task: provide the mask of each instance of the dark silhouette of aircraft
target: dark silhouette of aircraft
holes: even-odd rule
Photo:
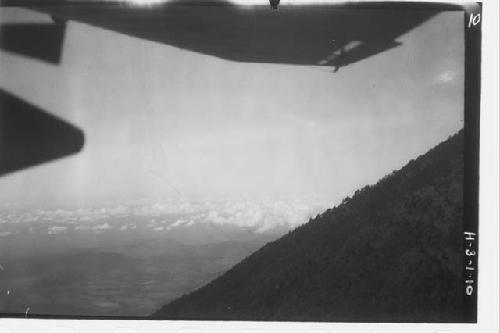
[[[58,21],[53,23],[44,23],[0,24],[0,48],[11,52],[43,61],[54,64],[59,64],[61,57],[66,25],[63,21]]]
[[[17,170],[36,165],[79,152],[82,148],[84,143],[84,133],[76,127],[17,97],[0,89],[0,176]]]
[[[348,4],[280,6],[280,10],[275,12],[265,5],[241,6],[221,0],[191,1],[174,0],[152,6],[127,5],[122,2],[63,0],[4,0],[3,5],[23,6],[51,15],[56,22],[72,20],[132,36],[234,61],[242,62],[332,66],[337,69],[357,62],[401,45],[396,39],[410,31],[443,10],[462,10],[462,6],[449,4],[380,2],[359,2]],[[277,8],[280,0],[270,0],[270,8]]]
[[[278,9],[278,6],[280,2],[280,0],[269,0],[271,8],[274,9]]]

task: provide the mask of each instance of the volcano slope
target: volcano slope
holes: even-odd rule
[[[168,319],[220,320],[335,321],[406,322],[460,322],[462,317],[462,270],[461,266],[463,205],[463,129],[423,155],[411,161],[401,169],[386,176],[376,184],[356,191],[352,198],[346,197],[341,204],[324,212],[275,241],[268,243],[207,285],[164,306],[154,313],[152,317]]]

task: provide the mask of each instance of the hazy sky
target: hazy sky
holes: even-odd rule
[[[39,205],[77,205],[154,196],[183,196],[187,198],[231,198],[271,196],[305,196],[316,195],[336,201],[360,187],[377,180],[443,140],[463,126],[463,13],[441,13],[399,39],[403,45],[338,70],[335,74],[329,67],[237,63],[123,35],[71,21],[67,27],[62,63],[55,65],[0,51],[0,88],[20,97],[80,127],[85,132],[85,146],[79,154],[5,176],[0,178],[0,202],[24,202]]]

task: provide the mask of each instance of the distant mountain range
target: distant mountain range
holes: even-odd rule
[[[115,203],[101,203],[96,206],[31,208],[20,204],[0,202],[0,314],[23,315],[29,305],[31,315],[110,316],[147,316],[164,303],[206,284],[266,243],[279,237],[298,224],[329,206],[318,198],[276,199],[200,200],[196,201],[179,198],[149,198]]]
[[[335,208],[329,209],[275,241],[268,243],[207,285],[179,298],[157,310],[152,316],[165,319],[230,320],[339,321],[407,322],[459,322],[463,318],[461,268],[463,201],[463,129],[425,154],[411,161],[401,169],[386,176],[375,185],[362,188]]]
[[[163,239],[137,238],[133,241],[121,240],[103,247],[95,247],[84,249],[69,245],[48,249],[40,254],[36,250],[28,257],[15,258],[9,257],[1,258],[0,279],[0,315],[20,314],[24,315],[26,308],[30,306],[30,315],[103,316],[147,316],[167,300],[172,300],[189,291],[204,285],[273,238],[262,236],[243,241],[230,241],[198,245],[188,245]],[[74,244],[74,237],[69,239],[67,244]],[[28,248],[30,243],[23,243]],[[62,235],[58,235],[55,241]]]

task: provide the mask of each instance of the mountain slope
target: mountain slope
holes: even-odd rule
[[[337,207],[330,209],[279,239],[264,246],[208,285],[178,299],[158,310],[153,317],[173,319],[266,320],[307,321],[374,321],[447,322],[460,321],[462,316],[461,251],[462,244],[463,176],[463,130],[416,159],[409,162],[405,167],[385,177],[375,185],[358,190],[352,198],[347,198]]]

